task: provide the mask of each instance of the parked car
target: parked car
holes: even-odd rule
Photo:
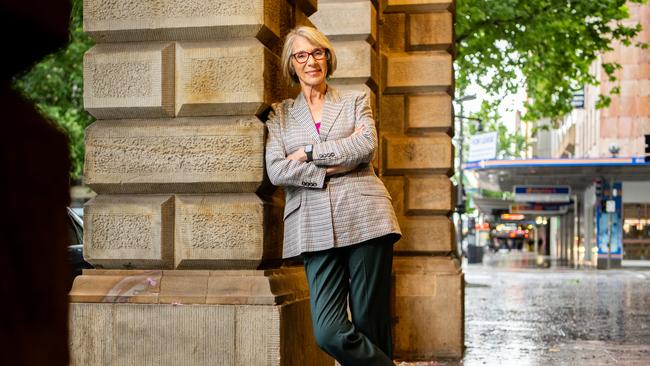
[[[68,257],[69,263],[71,267],[71,278],[70,285],[72,282],[77,275],[80,275],[83,269],[94,268],[89,263],[84,260],[83,255],[83,220],[74,210],[68,207],[67,209],[68,215],[68,232],[69,236]]]

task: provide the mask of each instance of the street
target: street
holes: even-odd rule
[[[465,297],[465,337],[466,353],[462,361],[438,361],[434,363],[405,363],[412,365],[650,365],[650,270],[646,269],[600,271],[591,269],[570,269],[535,260],[530,254],[514,252],[495,254],[485,257],[484,264],[472,264],[465,267],[466,288]]]

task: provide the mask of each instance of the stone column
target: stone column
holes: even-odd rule
[[[333,74],[329,83],[340,90],[355,90],[368,92],[372,104],[376,102],[379,79],[379,74],[377,50],[377,13],[375,5],[369,0],[320,0],[319,5],[319,10],[309,18],[313,24],[331,40],[338,58],[338,70]]]
[[[339,57],[339,66],[330,83],[341,89],[366,90],[376,104],[374,108],[381,144],[374,164],[391,193],[404,235],[396,247],[397,255],[394,262],[394,335],[396,358],[409,360],[428,359],[435,357],[461,357],[463,350],[464,325],[463,302],[463,276],[454,253],[453,229],[449,216],[453,208],[453,188],[448,176],[453,173],[453,157],[451,141],[453,118],[451,103],[453,85],[452,60],[453,28],[453,5],[452,1],[360,0],[320,0],[318,12],[311,16],[312,22],[331,39]]]
[[[318,349],[312,335],[306,279],[300,267],[281,267],[282,223],[282,190],[274,191],[264,179],[264,119],[271,103],[286,98],[288,91],[280,77],[279,60],[282,36],[297,23],[307,22],[307,16],[316,10],[316,0],[204,1],[200,2],[171,0],[126,2],[118,0],[84,0],[84,28],[98,43],[84,57],[84,100],[86,109],[99,120],[86,130],[85,182],[99,194],[85,206],[84,229],[84,256],[96,267],[76,279],[71,294],[70,324],[72,364],[155,365],[331,365],[334,361]]]
[[[453,209],[453,187],[449,179],[453,172],[453,150],[451,140],[453,133],[452,97],[453,93],[453,0],[382,0],[381,5],[379,34],[381,55],[380,150],[380,173],[391,194],[403,234],[402,240],[397,244],[394,265],[394,334],[396,359],[424,360],[436,357],[461,357],[464,349],[464,278],[456,254],[453,226],[449,217]]]

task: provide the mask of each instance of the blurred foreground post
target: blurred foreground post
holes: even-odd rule
[[[0,365],[68,365],[68,306],[66,294],[69,288],[70,274],[67,258],[68,231],[66,206],[70,203],[69,186],[70,159],[67,138],[53,123],[46,121],[31,103],[23,99],[11,86],[11,78],[20,72],[29,70],[33,64],[67,43],[70,11],[70,1],[23,0],[19,1],[3,1],[0,7],[0,29],[5,36],[3,44],[8,53],[3,61],[0,95],[4,123],[0,151],[0,189],[3,205],[1,214],[0,259]]]

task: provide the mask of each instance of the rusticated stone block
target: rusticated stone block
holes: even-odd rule
[[[305,14],[308,16],[310,16],[315,12],[318,10],[318,0],[287,0],[292,3]]]
[[[71,365],[142,365],[154,363],[160,365],[217,365],[230,366],[245,365],[284,366],[305,365],[324,366],[333,364],[332,359],[318,349],[312,335],[308,299],[281,306],[247,305],[208,305],[108,304],[71,303],[70,310],[71,333],[70,337]]]
[[[282,228],[277,223],[282,214],[281,207],[271,204],[264,204],[260,198],[252,194],[225,194],[208,196],[192,195],[179,195],[176,200],[175,231],[175,260],[176,268],[255,268],[264,260],[280,259],[282,247]]]
[[[280,36],[280,21],[291,17],[291,7],[283,0],[269,0],[247,1],[234,0],[206,1],[162,0],[150,1],[95,0],[84,0],[84,30],[98,42],[118,42],[168,40],[223,40],[227,39],[256,37],[266,43],[277,42]]]
[[[98,119],[121,118],[174,117],[174,43],[156,44],[125,44],[97,45],[84,54],[84,106],[86,110]]]
[[[389,13],[396,12],[416,13],[427,12],[434,12],[449,11],[453,10],[454,6],[453,0],[381,0],[383,12]]]
[[[372,89],[376,88],[378,77],[378,62],[377,55],[370,44],[364,41],[336,41],[332,42],[337,55],[338,63],[337,69],[332,76],[332,80],[336,80],[340,83],[347,83],[352,84],[367,83]]]
[[[433,134],[425,136],[414,136],[410,137],[395,135],[385,135],[382,137],[383,155],[383,166],[385,174],[431,173],[438,173],[447,174],[453,169],[453,158],[451,140],[449,136],[442,134]]]
[[[453,128],[453,116],[451,96],[445,93],[428,94],[408,95],[406,99],[406,124],[407,132],[411,133],[426,132],[440,132],[451,133]]]
[[[394,95],[384,94],[381,98],[381,105],[380,109],[382,114],[381,117],[381,128],[380,130],[381,134],[400,134],[404,132],[405,104],[405,99],[404,95]]]
[[[384,61],[385,69],[383,70],[384,88],[384,93],[403,93],[434,92],[439,91],[450,92],[453,84],[452,59],[450,53],[439,51],[434,52],[418,53],[392,53],[384,56]]]
[[[383,24],[381,28],[380,47],[381,52],[389,53],[394,52],[405,52],[406,48],[406,25],[405,27],[406,17],[404,13],[395,13],[393,14],[383,14]]]
[[[286,93],[286,83],[282,81],[278,57],[255,39],[204,43],[178,43],[176,55],[176,112],[178,116],[241,115],[258,115],[265,111],[273,102],[283,99]]]
[[[85,183],[99,193],[152,193],[255,192],[263,180],[264,126],[256,117],[183,118],[147,120],[98,121],[86,129],[86,156],[84,170]]]
[[[310,18],[316,27],[325,34],[331,40],[359,40],[366,41],[373,45],[377,37],[376,30],[376,9],[370,0],[363,1],[354,1],[331,3],[321,3],[317,12],[313,14]]]
[[[397,134],[401,133],[418,134],[434,132],[443,132],[451,135],[453,127],[453,116],[451,100],[451,96],[445,93],[433,93],[431,94],[413,94],[404,96],[399,94],[384,94],[382,97],[382,106],[381,110],[382,114],[382,125],[381,132],[385,134]]]
[[[413,14],[408,15],[407,19],[408,39],[409,50],[447,50],[451,48],[453,43],[453,16],[449,11],[437,13]]]
[[[406,194],[405,184],[406,178],[403,176],[388,176],[384,175],[382,179],[392,198],[393,206],[397,216],[402,233],[402,237],[395,247],[396,253],[449,253],[453,251],[455,243],[453,239],[454,232],[451,220],[447,216],[441,215],[413,216],[415,215],[406,216],[405,199]]]
[[[395,257],[393,264],[394,284],[394,329],[393,333],[394,343],[394,356],[399,359],[416,361],[437,358],[462,358],[464,347],[464,277],[457,261],[449,257]]]
[[[170,268],[173,264],[173,229],[174,201],[172,196],[166,195],[131,196],[127,195],[119,196],[99,195],[86,203],[84,211],[84,259],[96,267],[113,268]]]
[[[453,210],[452,194],[453,190],[451,182],[447,176],[443,175],[436,175],[432,176],[407,176],[405,187],[405,201],[406,215],[447,214]]]
[[[452,222],[447,216],[398,216],[399,223],[403,236],[395,247],[396,252],[408,253],[419,252],[449,253],[454,251],[454,234]]]
[[[307,26],[315,27],[315,26],[308,16],[299,8],[296,8],[294,12],[295,22],[294,26],[296,27],[304,25]],[[286,31],[288,32],[293,27],[291,27]]]

